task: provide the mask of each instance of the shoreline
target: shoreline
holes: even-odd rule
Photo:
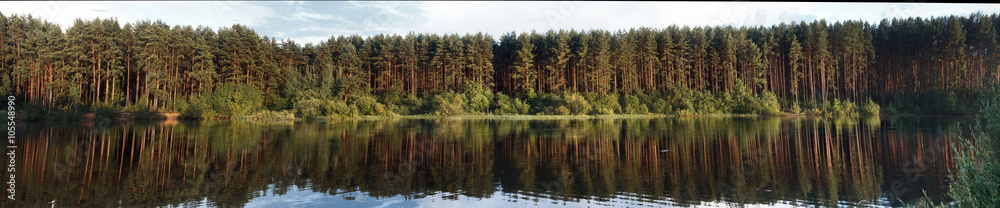
[[[566,120],[614,119],[655,118],[681,118],[685,117],[694,118],[702,117],[707,118],[718,117],[741,118],[768,117],[790,118],[807,117],[853,117],[876,116],[935,117],[956,117],[975,116],[975,114],[947,115],[921,114],[889,114],[867,115],[856,114],[846,115],[811,115],[803,113],[793,114],[784,112],[780,115],[736,114],[711,114],[689,115],[661,114],[626,114],[604,115],[493,115],[486,114],[482,115],[455,115],[451,116],[425,115],[368,116],[348,117],[325,117],[284,119],[262,118],[208,118],[198,119],[182,118],[178,112],[116,112],[120,116],[116,119],[97,118],[95,113],[80,113],[79,119],[46,119],[30,120],[16,119],[16,121],[45,122],[53,121],[66,122],[73,122],[116,121],[120,122],[143,121],[169,121],[232,120],[275,121],[323,121],[346,120],[380,120],[403,119],[464,120]],[[135,118],[134,114],[143,114],[143,117]],[[18,115],[23,113],[18,111]]]

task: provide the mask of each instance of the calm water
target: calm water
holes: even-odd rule
[[[68,207],[232,206],[271,207],[519,207],[523,206],[620,207],[778,205],[807,206],[866,205],[901,206],[900,201],[913,203],[925,194],[935,201],[947,201],[948,169],[953,167],[950,149],[960,131],[970,125],[970,118],[938,117],[863,117],[859,118],[668,118],[640,119],[508,120],[430,120],[414,119],[313,122],[272,122],[224,121],[133,123],[19,123],[17,203],[4,199],[3,207]]]

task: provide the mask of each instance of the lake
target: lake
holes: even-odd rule
[[[953,167],[951,148],[974,120],[967,117],[882,117],[823,118],[733,117],[576,119],[404,119],[274,122],[246,121],[179,121],[116,123],[96,122],[48,123],[18,122],[17,174],[17,207],[129,207],[244,207],[564,207],[587,207],[738,206],[748,205],[835,206],[873,205],[878,206],[900,206],[927,197],[936,202],[947,201],[949,169]],[[13,203],[5,199],[3,208]]]

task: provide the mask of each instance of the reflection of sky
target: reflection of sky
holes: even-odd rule
[[[495,192],[488,198],[481,198],[465,196],[460,194],[443,192],[436,192],[420,198],[413,198],[408,200],[403,196],[397,196],[386,198],[376,198],[359,191],[349,192],[331,196],[325,193],[317,192],[306,189],[301,189],[296,186],[292,185],[284,195],[269,195],[253,198],[245,207],[372,207],[376,208],[397,207],[444,208],[452,207],[457,208],[496,208],[519,207],[662,207],[671,205],[670,198],[659,200],[641,199],[634,196],[627,196],[619,195],[615,198],[603,200],[581,199],[573,201],[565,201],[518,194],[504,193],[500,191]],[[788,207],[807,206],[801,202],[779,201],[778,203],[768,204],[743,204],[740,206],[755,207]],[[693,207],[730,207],[734,205],[730,202],[703,202]],[[204,201],[200,207],[205,207]],[[271,193],[270,189],[265,193]]]

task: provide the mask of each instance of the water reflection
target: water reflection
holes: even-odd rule
[[[309,196],[289,203],[354,204],[360,200],[409,206],[419,203],[473,203],[497,203],[533,205],[540,203],[642,206],[737,205],[741,204],[854,205],[865,203],[898,206],[924,196],[924,190],[934,201],[947,201],[947,170],[953,166],[950,143],[958,138],[954,127],[969,121],[958,118],[892,118],[864,117],[828,119],[810,118],[682,118],[536,120],[430,120],[414,119],[313,122],[269,122],[213,121],[145,124],[24,124],[18,155],[18,206],[33,207],[57,205],[74,207],[139,206],[243,206],[256,199]],[[13,202],[3,201],[5,208]]]

